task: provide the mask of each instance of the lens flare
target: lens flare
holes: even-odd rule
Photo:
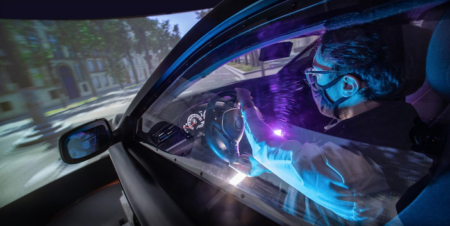
[[[229,182],[231,185],[235,186],[241,182],[247,177],[246,175],[242,173],[239,173],[235,175]]]
[[[274,133],[279,136],[282,136],[282,130],[278,129],[279,130],[274,130]]]

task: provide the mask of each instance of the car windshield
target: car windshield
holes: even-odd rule
[[[0,20],[0,184],[0,208],[29,193],[49,183],[108,155],[108,152],[82,163],[72,165],[66,164],[61,160],[57,143],[60,135],[81,124],[100,118],[111,120],[118,114],[124,113],[133,98],[165,57],[194,24],[211,10],[177,13],[169,15],[135,18],[99,20],[58,21],[44,20]],[[82,139],[89,140],[89,135]]]
[[[427,27],[425,22],[413,17],[402,21],[395,16],[371,23],[352,26],[344,25],[336,29],[319,28],[283,36],[275,42],[254,42],[268,31],[263,28],[258,31],[240,34],[209,53],[213,56],[221,55],[209,67],[205,66],[203,72],[189,74],[189,70],[175,81],[145,112],[139,120],[137,134],[141,142],[151,150],[170,159],[185,169],[220,188],[279,223],[284,224],[347,225],[356,223],[364,225],[380,225],[396,219],[399,199],[409,188],[427,174],[433,162],[433,157],[443,148],[436,143],[417,143],[416,139],[422,136],[420,131],[443,137],[442,127],[446,122],[438,119],[444,114],[445,101],[437,95],[425,97],[433,92],[425,78],[426,51],[433,28]],[[283,29],[283,21],[267,29]]]

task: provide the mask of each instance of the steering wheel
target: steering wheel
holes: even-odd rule
[[[228,163],[234,162],[239,156],[239,145],[244,133],[244,122],[239,109],[237,107],[236,100],[237,98],[235,90],[231,91],[224,91],[215,95],[208,103],[205,115],[205,124],[204,128],[206,141],[214,153],[223,160]],[[218,100],[223,100],[223,107],[218,104]]]

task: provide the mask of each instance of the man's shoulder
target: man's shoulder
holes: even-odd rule
[[[383,118],[388,118],[386,117],[387,115],[390,119],[391,123],[398,124],[402,124],[406,123],[413,124],[413,120],[418,117],[419,117],[417,110],[410,104],[405,102],[395,102],[393,103],[385,103],[380,106],[380,110],[377,114]]]
[[[416,110],[411,104],[404,102],[383,102],[378,107],[364,113],[355,117],[344,121],[355,123],[353,122],[364,121],[373,122],[374,126],[387,126],[395,124],[413,123],[414,118],[419,117],[419,116]]]
[[[327,134],[343,138],[362,142],[377,145],[401,148],[410,147],[409,132],[414,126],[414,119],[418,117],[418,113],[412,105],[404,102],[388,102],[380,104],[380,106],[355,117],[341,121],[338,125],[327,131]]]

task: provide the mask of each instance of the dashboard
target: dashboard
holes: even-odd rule
[[[149,114],[143,117],[143,122],[140,123],[149,128],[147,133],[145,128],[140,129],[143,132],[138,135],[145,140],[150,142],[161,150],[171,154],[185,156],[189,154],[194,146],[194,145],[198,145],[202,146],[206,145],[205,138],[205,121],[207,105],[211,97],[215,96],[215,93],[205,93],[197,95],[181,98],[172,102],[158,112],[149,112]],[[224,100],[215,102],[218,109],[223,108],[226,104],[230,105],[234,103],[234,101]]]
[[[143,121],[141,124],[148,127],[148,133],[144,127],[139,134],[139,136],[148,142],[149,141],[161,150],[174,155],[183,156],[189,155],[195,143],[201,143],[204,137],[205,115],[209,95],[199,95],[194,98],[190,97],[173,101],[159,112],[155,112],[147,115],[147,117],[142,117]]]
[[[180,116],[178,121],[178,125],[182,128],[184,132],[190,135],[195,137],[204,136],[204,132],[203,130],[205,121],[206,105],[207,104],[201,104],[203,105],[196,106],[190,109],[189,109]]]

